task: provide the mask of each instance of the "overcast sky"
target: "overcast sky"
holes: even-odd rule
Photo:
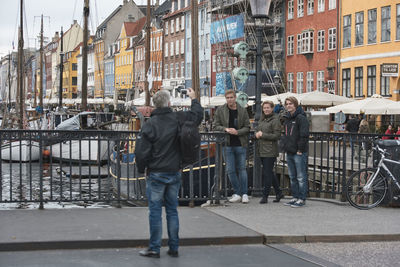
[[[24,22],[24,36],[25,48],[30,47],[34,47],[38,48],[38,36],[40,32],[40,17],[43,13],[44,19],[44,33],[45,37],[52,37],[56,31],[60,31],[62,25],[65,32],[70,26],[75,19],[83,26],[83,6],[84,0],[24,0],[25,9]],[[0,0],[0,58],[9,53],[13,48],[14,41],[14,50],[16,51],[18,43],[19,7],[20,0]],[[90,0],[90,15],[89,28],[92,35],[98,25],[114,10],[123,3],[123,0]],[[145,0],[134,0],[139,6],[148,2]]]

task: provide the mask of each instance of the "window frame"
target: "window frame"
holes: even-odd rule
[[[290,35],[289,37],[288,35],[287,46],[287,56],[290,56],[294,54],[294,35]]]
[[[369,65],[371,66],[367,66],[367,96],[369,97],[375,94],[376,94],[376,65]]]
[[[317,91],[323,92],[324,91],[325,73],[323,70],[321,71],[317,71]]]
[[[337,48],[337,37],[336,39],[337,32],[336,27],[333,27],[328,29],[328,49],[329,51],[336,50]]]
[[[288,15],[287,19],[290,20],[294,18],[294,0],[289,0],[288,3]]]
[[[363,97],[363,68],[362,66],[360,67],[355,67],[354,72],[355,72],[354,77],[354,81],[355,97]]]
[[[318,11],[316,12],[321,13],[325,11],[325,0],[318,0]]]
[[[342,48],[350,48],[351,46],[351,19],[352,15],[350,14],[343,16],[343,43]]]
[[[307,0],[307,15],[313,15],[314,13],[314,0]]]
[[[377,42],[377,9],[375,8],[373,9],[369,9],[368,12],[368,32],[367,43],[370,44],[376,44]],[[373,39],[371,37],[372,35]],[[374,19],[373,17],[374,14]]]
[[[288,73],[287,76],[287,87],[289,92],[293,92],[294,88],[294,73]]]
[[[364,12],[362,11],[355,13],[355,46],[360,46],[364,44]]]
[[[297,72],[296,87],[296,92],[299,94],[303,93],[304,85],[304,73],[302,72]]]
[[[385,7],[381,7],[381,42],[390,42],[391,40],[391,6],[383,6]],[[385,13],[388,14],[388,17],[384,17],[384,9],[385,9],[388,8],[388,11]],[[389,32],[388,33],[384,35],[384,32],[385,30]],[[385,26],[386,23],[387,28],[384,28]],[[385,35],[387,38],[388,39],[384,38]]]
[[[319,30],[317,34],[317,52],[323,52],[325,49],[325,30]]]
[[[304,16],[304,0],[297,0],[297,18],[305,17]]]
[[[308,71],[307,74],[307,89],[306,87],[307,92],[312,92],[314,89],[314,71]]]

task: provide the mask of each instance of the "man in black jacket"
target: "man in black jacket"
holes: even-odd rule
[[[288,170],[291,184],[291,192],[293,196],[292,200],[284,204],[293,207],[300,207],[304,206],[308,190],[308,154],[309,132],[309,123],[302,108],[298,104],[298,100],[294,97],[288,97],[285,101],[286,111],[284,125],[284,132],[281,140],[283,149],[287,155]]]
[[[202,120],[203,110],[199,102],[195,98],[195,94],[193,90],[188,88],[188,96],[192,99],[191,110],[183,112],[173,112],[170,106],[170,96],[169,92],[163,90],[156,93],[153,97],[153,102],[156,108],[152,113],[150,118],[143,126],[137,139],[135,151],[137,167],[139,172],[146,172],[147,176],[146,187],[146,193],[148,200],[149,214],[150,236],[149,248],[140,252],[141,256],[160,258],[160,253],[162,230],[162,205],[165,205],[168,233],[169,239],[168,243],[169,247],[168,254],[173,257],[178,257],[179,239],[179,221],[177,209],[178,203],[178,192],[181,182],[181,171],[182,159],[178,137],[178,124],[187,121],[191,121],[196,122],[198,126]]]

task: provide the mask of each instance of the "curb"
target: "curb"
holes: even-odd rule
[[[46,250],[84,249],[96,249],[115,248],[138,247],[147,247],[149,240],[147,239],[139,239],[135,240],[92,240],[60,241],[48,241],[26,242],[18,242],[0,243],[0,252],[13,251],[23,251]],[[263,244],[264,238],[261,234],[258,236],[230,237],[204,238],[184,238],[180,239],[180,246],[198,246],[221,245],[230,245],[253,244]],[[168,246],[168,239],[162,239],[162,246]]]
[[[400,234],[369,234],[367,235],[331,235],[299,236],[268,236],[264,235],[264,239],[263,243],[266,244],[291,243],[326,243],[349,242],[372,242],[395,241],[400,241]]]

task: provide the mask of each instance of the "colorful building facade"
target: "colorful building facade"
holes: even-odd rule
[[[316,90],[337,94],[337,32],[338,26],[337,21],[338,13],[337,0],[286,0],[286,71],[287,91],[291,92],[300,93],[310,92]]]
[[[364,98],[377,94],[398,101],[400,100],[399,92],[400,88],[399,70],[400,54],[400,5],[399,1],[391,0],[376,0],[372,1],[341,1],[340,30],[341,35],[340,42],[340,76],[341,94],[345,96],[357,98]]]

